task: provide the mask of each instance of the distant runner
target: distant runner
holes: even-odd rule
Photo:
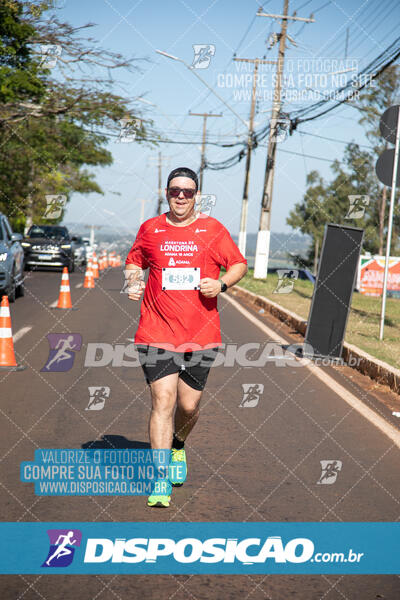
[[[126,261],[126,278],[130,300],[138,301],[145,290],[140,319],[135,339],[145,377],[151,391],[152,405],[149,426],[151,448],[156,449],[171,448],[171,462],[181,461],[186,464],[184,442],[198,419],[200,399],[218,348],[221,344],[220,324],[216,296],[239,281],[247,273],[247,263],[224,226],[215,219],[195,210],[196,194],[198,190],[198,176],[189,168],[175,168],[168,176],[166,194],[170,211],[148,220],[141,226]],[[162,490],[157,484],[148,500],[148,506],[169,507],[172,485],[182,485],[182,482],[172,481],[165,486]],[[143,280],[143,270],[150,268],[147,286]],[[219,279],[220,267],[226,268],[226,273]]]

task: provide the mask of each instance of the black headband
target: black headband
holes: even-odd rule
[[[175,169],[171,171],[168,177],[167,183],[167,187],[169,187],[169,185],[170,181],[176,177],[186,177],[191,179],[195,182],[196,186],[196,189],[198,189],[198,179],[197,175],[194,171],[189,168],[185,167],[181,167]]]

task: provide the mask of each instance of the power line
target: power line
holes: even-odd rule
[[[382,73],[392,64],[393,64],[400,55],[400,47],[395,45],[400,41],[400,36],[382,53],[363,70],[358,75],[369,75],[371,79],[376,79]],[[348,102],[354,94],[355,90],[353,87],[353,92],[349,93],[345,99],[336,103],[332,106],[312,116],[305,118],[300,117],[327,104],[329,100],[325,99],[314,104],[304,109],[300,109],[294,113],[295,116],[290,115],[291,125],[291,133],[297,128],[298,124],[319,118],[327,113]],[[219,170],[229,168],[241,161],[246,154],[246,151],[243,144],[243,148],[236,154],[223,161],[213,163],[207,162],[205,167],[214,170]],[[269,134],[269,124],[260,131],[254,135],[255,143],[258,144]],[[347,89],[352,88],[351,83],[341,88],[336,92],[343,92]],[[358,91],[365,87],[368,82],[358,87]],[[382,62],[385,57],[387,62]],[[378,66],[379,68],[375,71]]]
[[[330,54],[335,55],[340,53],[340,49],[344,48],[346,29],[341,29],[337,33],[329,43],[324,49],[330,48]],[[372,9],[372,16],[376,10],[376,6],[372,4],[367,5],[365,2],[355,13],[357,16],[357,25],[360,26],[360,19],[365,17],[369,10]],[[366,21],[371,17],[369,15]]]
[[[225,67],[223,74],[226,74],[226,72],[229,66],[233,60],[241,46],[251,29],[256,19],[257,15],[254,15],[249,25],[246,30],[245,34],[242,37],[239,43]],[[193,108],[195,108],[202,102],[206,101],[210,95],[211,94],[210,90],[205,96],[204,98],[200,100],[197,104],[195,104]],[[214,108],[213,111],[214,113]]]
[[[300,6],[295,8],[295,12],[302,10],[302,9],[313,1],[314,0],[307,0],[305,3]]]
[[[302,24],[301,25],[299,29],[295,34],[297,37],[301,34],[308,23],[306,22]],[[331,0],[327,2],[319,8],[313,11],[314,15],[321,10],[327,6],[331,3]],[[309,0],[306,2],[298,8],[297,7],[296,11],[300,10],[309,4],[312,0]]]
[[[377,31],[378,27],[386,20],[389,15],[393,14],[393,10],[394,6],[392,8],[393,1],[395,6],[397,6],[398,0],[392,0],[386,8],[388,9],[384,15],[378,22],[374,22],[373,24],[373,28],[374,32]],[[352,49],[353,54],[362,44],[366,40],[362,39],[361,39],[359,43],[354,47]],[[361,34],[365,33],[361,31],[360,34]],[[373,47],[370,51],[370,52],[373,51]],[[355,40],[353,39],[353,44]],[[398,29],[398,24],[397,27]],[[380,41],[379,44],[381,43]]]
[[[233,56],[230,60],[227,66],[229,66],[229,65],[232,60],[236,55],[251,29],[255,21],[256,21],[257,15],[255,14],[248,27],[245,33],[242,37],[236,49],[233,54]]]
[[[324,106],[328,103],[334,101],[326,98],[306,108],[295,111],[293,120],[296,128],[299,123],[313,120],[331,111],[352,99],[354,95],[364,88],[374,79],[375,79],[391,65],[395,62],[400,55],[399,36],[395,41],[364,69],[358,73],[358,79],[360,82],[360,78],[364,77],[364,82],[355,88],[352,81],[350,81],[336,91],[334,96],[349,92],[343,100],[338,101],[333,105],[311,116],[304,118],[307,114]]]
[[[292,151],[286,150],[279,148],[278,151],[281,152],[285,153],[314,159],[328,162],[332,163],[334,162],[338,162],[341,164],[346,164],[341,161],[334,159],[334,160],[326,158],[308,154]]]
[[[203,187],[203,180],[205,161],[205,154],[207,131],[207,119],[210,117],[222,117],[222,114],[216,114],[208,112],[209,113],[194,113],[189,110],[189,116],[199,116],[203,118],[203,131],[202,135],[201,156],[201,160],[199,176],[199,193],[201,194]]]
[[[302,131],[298,130],[297,130],[300,134],[314,137],[322,139],[344,144],[347,145],[352,142],[329,137]],[[373,149],[373,147],[369,145],[366,145],[357,143],[358,146],[366,148]]]

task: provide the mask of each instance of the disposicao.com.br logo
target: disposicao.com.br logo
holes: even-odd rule
[[[0,551],[0,573],[5,574],[37,574],[52,573],[85,574],[239,574],[275,573],[288,574],[398,574],[400,565],[400,522],[171,522],[97,522],[34,522],[0,523],[0,537],[9,541]]]
[[[315,547],[313,541],[307,538],[294,538],[284,543],[281,536],[270,536],[265,539],[259,538],[248,538],[240,540],[233,538],[211,538],[203,540],[192,537],[176,540],[169,538],[119,538],[115,539],[101,538],[91,538],[87,540],[84,558],[84,563],[105,563],[110,561],[114,563],[155,563],[160,559],[168,557],[181,564],[196,563],[233,563],[238,562],[244,565],[262,564],[269,560],[278,563],[305,563],[309,561],[322,563],[359,562],[364,554],[355,552],[351,549],[347,552],[323,553],[319,552],[314,554]]]
[[[250,538],[239,541],[233,538],[211,538],[203,540],[191,537],[178,540],[167,538],[98,539],[94,538],[88,539],[84,559],[84,563],[103,563],[109,561],[123,563],[157,562],[161,558],[170,556],[178,563],[217,563],[221,562],[228,563],[241,562],[245,564],[263,563],[269,558],[281,563],[290,562],[298,563],[309,561],[314,552],[314,545],[311,540],[304,538],[291,539],[284,547],[281,536],[270,536],[263,543],[261,538]],[[252,546],[254,552],[247,554]]]

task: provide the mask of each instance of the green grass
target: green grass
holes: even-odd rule
[[[354,292],[352,299],[352,303],[346,331],[345,339],[348,343],[353,344],[372,355],[400,369],[400,299],[387,298],[386,307],[384,341],[379,341],[379,327],[381,304],[381,298],[370,297]],[[285,308],[295,313],[306,320],[308,316],[313,292],[313,284],[307,280],[295,280],[293,292],[287,294],[281,294],[273,293],[277,286],[278,278],[276,274],[269,274],[266,280],[253,280],[253,270],[249,270],[246,276],[240,281],[239,285],[257,294],[264,296]]]

